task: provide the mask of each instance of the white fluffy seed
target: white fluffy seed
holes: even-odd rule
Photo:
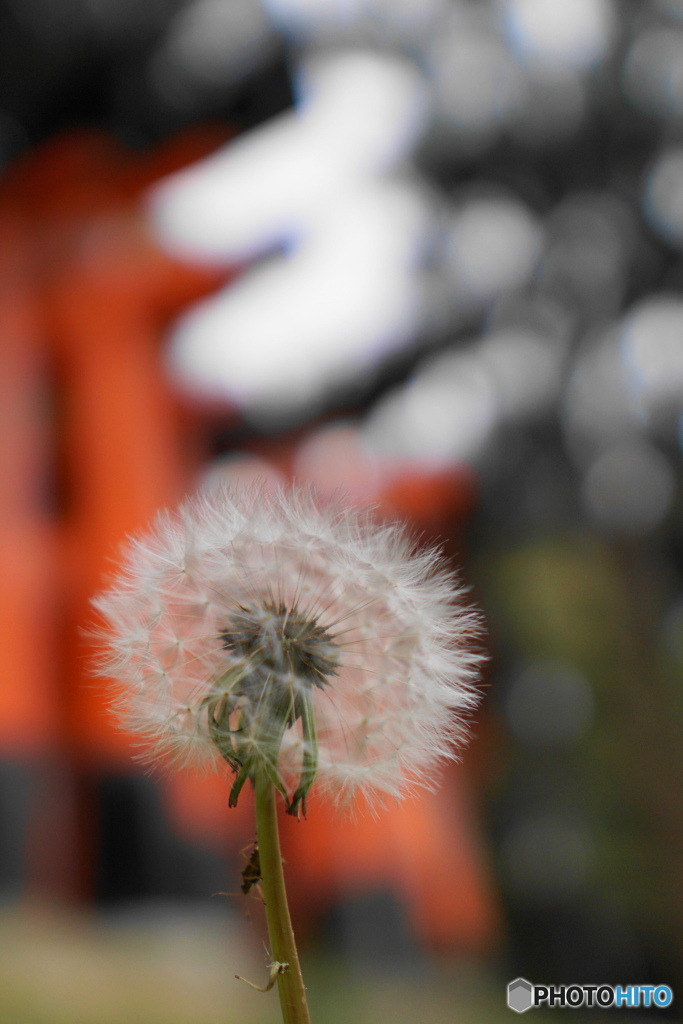
[[[308,489],[273,494],[259,486],[242,491],[225,489],[188,500],[175,515],[161,512],[150,531],[129,543],[120,574],[95,603],[106,623],[100,634],[105,646],[98,673],[116,679],[114,706],[123,726],[145,737],[146,757],[207,766],[221,761],[206,722],[206,699],[239,655],[227,649],[221,634],[243,608],[258,616],[265,630],[282,622],[273,609],[283,606],[318,624],[332,639],[337,669],[321,687],[299,679],[311,692],[318,734],[318,769],[314,787],[342,801],[360,790],[371,797],[387,793],[399,796],[415,783],[432,787],[438,762],[454,756],[465,737],[467,716],[477,701],[476,683],[481,657],[472,647],[479,633],[479,617],[463,603],[461,588],[436,549],[418,550],[402,526],[377,523],[371,513],[320,500]],[[277,762],[283,780],[294,783],[304,751],[299,721],[285,732]]]

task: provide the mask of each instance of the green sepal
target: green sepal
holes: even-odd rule
[[[236,806],[242,789],[245,783],[252,775],[252,769],[251,760],[247,760],[237,773],[235,780],[231,788],[228,804],[231,809]]]
[[[316,776],[319,762],[317,736],[314,711],[312,701],[309,694],[299,696],[299,703],[304,743],[304,752],[302,760],[302,767],[299,784],[287,808],[287,814],[300,818],[300,810],[306,817],[306,798]]]
[[[228,728],[229,717],[233,709],[227,697],[221,696],[212,698],[208,705],[207,714],[209,731],[209,735],[223,758],[236,773],[241,769],[243,761],[232,737],[240,733],[240,729],[233,731]]]

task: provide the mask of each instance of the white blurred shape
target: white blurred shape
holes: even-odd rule
[[[678,247],[683,249],[683,147],[668,148],[655,160],[646,180],[644,195],[644,206],[645,214],[652,227],[664,238]]]
[[[374,365],[386,352],[411,340],[418,324],[419,287],[416,270],[428,216],[425,203],[414,186],[389,181],[384,175],[407,153],[425,124],[425,91],[416,66],[396,56],[357,51],[315,56],[305,64],[299,78],[302,101],[298,112],[281,116],[210,157],[169,178],[151,192],[150,206],[155,229],[162,244],[176,256],[219,264],[242,262],[287,244],[290,252],[257,266],[224,291],[197,305],[177,323],[171,337],[170,364],[181,386],[207,397],[230,399],[265,420],[312,409],[326,389],[345,384]]]
[[[603,59],[610,48],[615,32],[615,13],[611,0],[503,0],[504,17],[510,40],[515,50],[525,59],[546,63],[569,69],[585,70]]]
[[[634,439],[606,449],[595,460],[585,475],[582,488],[582,500],[587,514],[599,526],[627,535],[635,536],[646,535],[658,527],[669,511],[674,497],[675,485],[673,470],[664,455],[646,441]]]
[[[551,904],[569,899],[579,894],[588,881],[595,864],[595,848],[589,831],[583,824],[553,813],[522,819],[510,829],[501,844],[501,853],[503,873],[508,885],[516,896],[534,904]]]
[[[515,677],[505,699],[505,714],[511,730],[516,737],[523,742],[534,745],[561,746],[570,745],[580,740],[588,730],[593,720],[594,702],[591,688],[584,676],[570,666],[560,663],[530,665]]]
[[[683,31],[671,26],[652,27],[638,35],[631,45],[625,61],[623,76],[626,93],[641,109],[661,115],[677,117],[683,113]]]
[[[349,177],[386,171],[406,155],[424,129],[428,115],[425,84],[415,65],[396,55],[361,50],[311,56],[302,62],[298,75],[302,117],[309,131],[318,134],[318,140],[326,156],[328,173],[335,170]]]
[[[246,261],[284,242],[298,239],[336,200],[336,195],[362,179],[384,172],[405,156],[423,129],[426,113],[423,83],[413,64],[400,58],[366,51],[316,57],[305,66],[300,80],[303,95],[301,112],[282,115],[239,139],[213,155],[165,179],[151,191],[149,198],[153,227],[162,245],[179,258],[224,264]]]
[[[623,321],[621,340],[621,352],[630,387],[639,406],[646,412],[651,412],[662,406],[673,406],[679,410],[683,404],[683,299],[677,296],[664,294],[647,300],[635,308]]]
[[[463,301],[484,304],[524,285],[532,275],[537,265],[542,248],[543,234],[537,219],[519,202],[510,198],[492,197],[470,200],[456,216],[446,240],[446,266],[457,294]]]
[[[382,183],[338,196],[334,206],[321,213],[293,257],[280,257],[256,267],[221,292],[198,304],[177,323],[171,338],[170,357],[173,372],[185,386],[203,395],[230,399],[264,417],[284,415],[309,404],[325,389],[347,382],[376,363],[387,352],[411,339],[416,328],[419,304],[418,281],[414,271],[427,221],[426,209],[412,190],[397,184]]]

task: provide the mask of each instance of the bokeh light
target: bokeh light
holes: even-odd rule
[[[618,333],[615,328],[589,343],[579,352],[567,384],[564,405],[564,423],[571,453],[578,458],[590,457],[605,444],[610,444],[638,432],[637,414],[629,393],[625,368],[620,355]]]
[[[538,262],[543,240],[542,230],[533,214],[515,199],[502,196],[467,200],[456,214],[449,228],[445,245],[446,265],[457,299],[466,304],[488,303],[522,287],[532,275]]]
[[[664,455],[655,448],[641,440],[620,443],[601,452],[587,470],[584,480],[582,496],[588,515],[598,526],[613,530],[626,536],[647,534],[658,527],[670,510],[675,491],[675,480],[672,468]]]
[[[456,7],[434,38],[428,59],[435,96],[435,112],[441,128],[457,139],[456,156],[459,148],[464,147],[464,154],[486,148],[493,142],[508,118],[518,107],[524,79],[523,74],[495,29],[495,24],[487,17],[485,8]]]
[[[673,409],[678,415],[683,407],[683,299],[676,295],[665,294],[651,297],[631,311],[623,322],[621,337],[621,353],[627,375],[629,389],[639,410],[646,414],[655,414],[660,410]]]
[[[643,111],[666,118],[679,116],[683,110],[683,32],[672,25],[648,28],[636,37],[631,45],[624,64],[624,82],[627,95]]]
[[[645,215],[653,228],[666,240],[679,248],[683,247],[683,148],[673,147],[666,149],[656,157],[646,179],[643,198]]]
[[[229,89],[262,66],[271,58],[276,44],[276,36],[261,5],[253,0],[194,0],[178,11],[170,22],[163,39],[151,58],[149,76],[156,90],[171,103],[182,107],[193,106],[199,96]]]
[[[615,12],[609,0],[555,0],[551,5],[543,0],[505,0],[503,7],[510,40],[516,51],[529,61],[538,61],[572,69],[586,69],[604,58],[613,42],[616,26]]]

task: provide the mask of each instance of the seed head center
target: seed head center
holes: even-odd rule
[[[330,675],[336,674],[339,663],[339,649],[332,635],[312,617],[301,612],[295,606],[289,609],[284,605],[267,604],[259,608],[240,607],[220,632],[224,648],[245,659],[252,671],[264,670],[277,675],[292,676],[300,683],[322,687]]]

